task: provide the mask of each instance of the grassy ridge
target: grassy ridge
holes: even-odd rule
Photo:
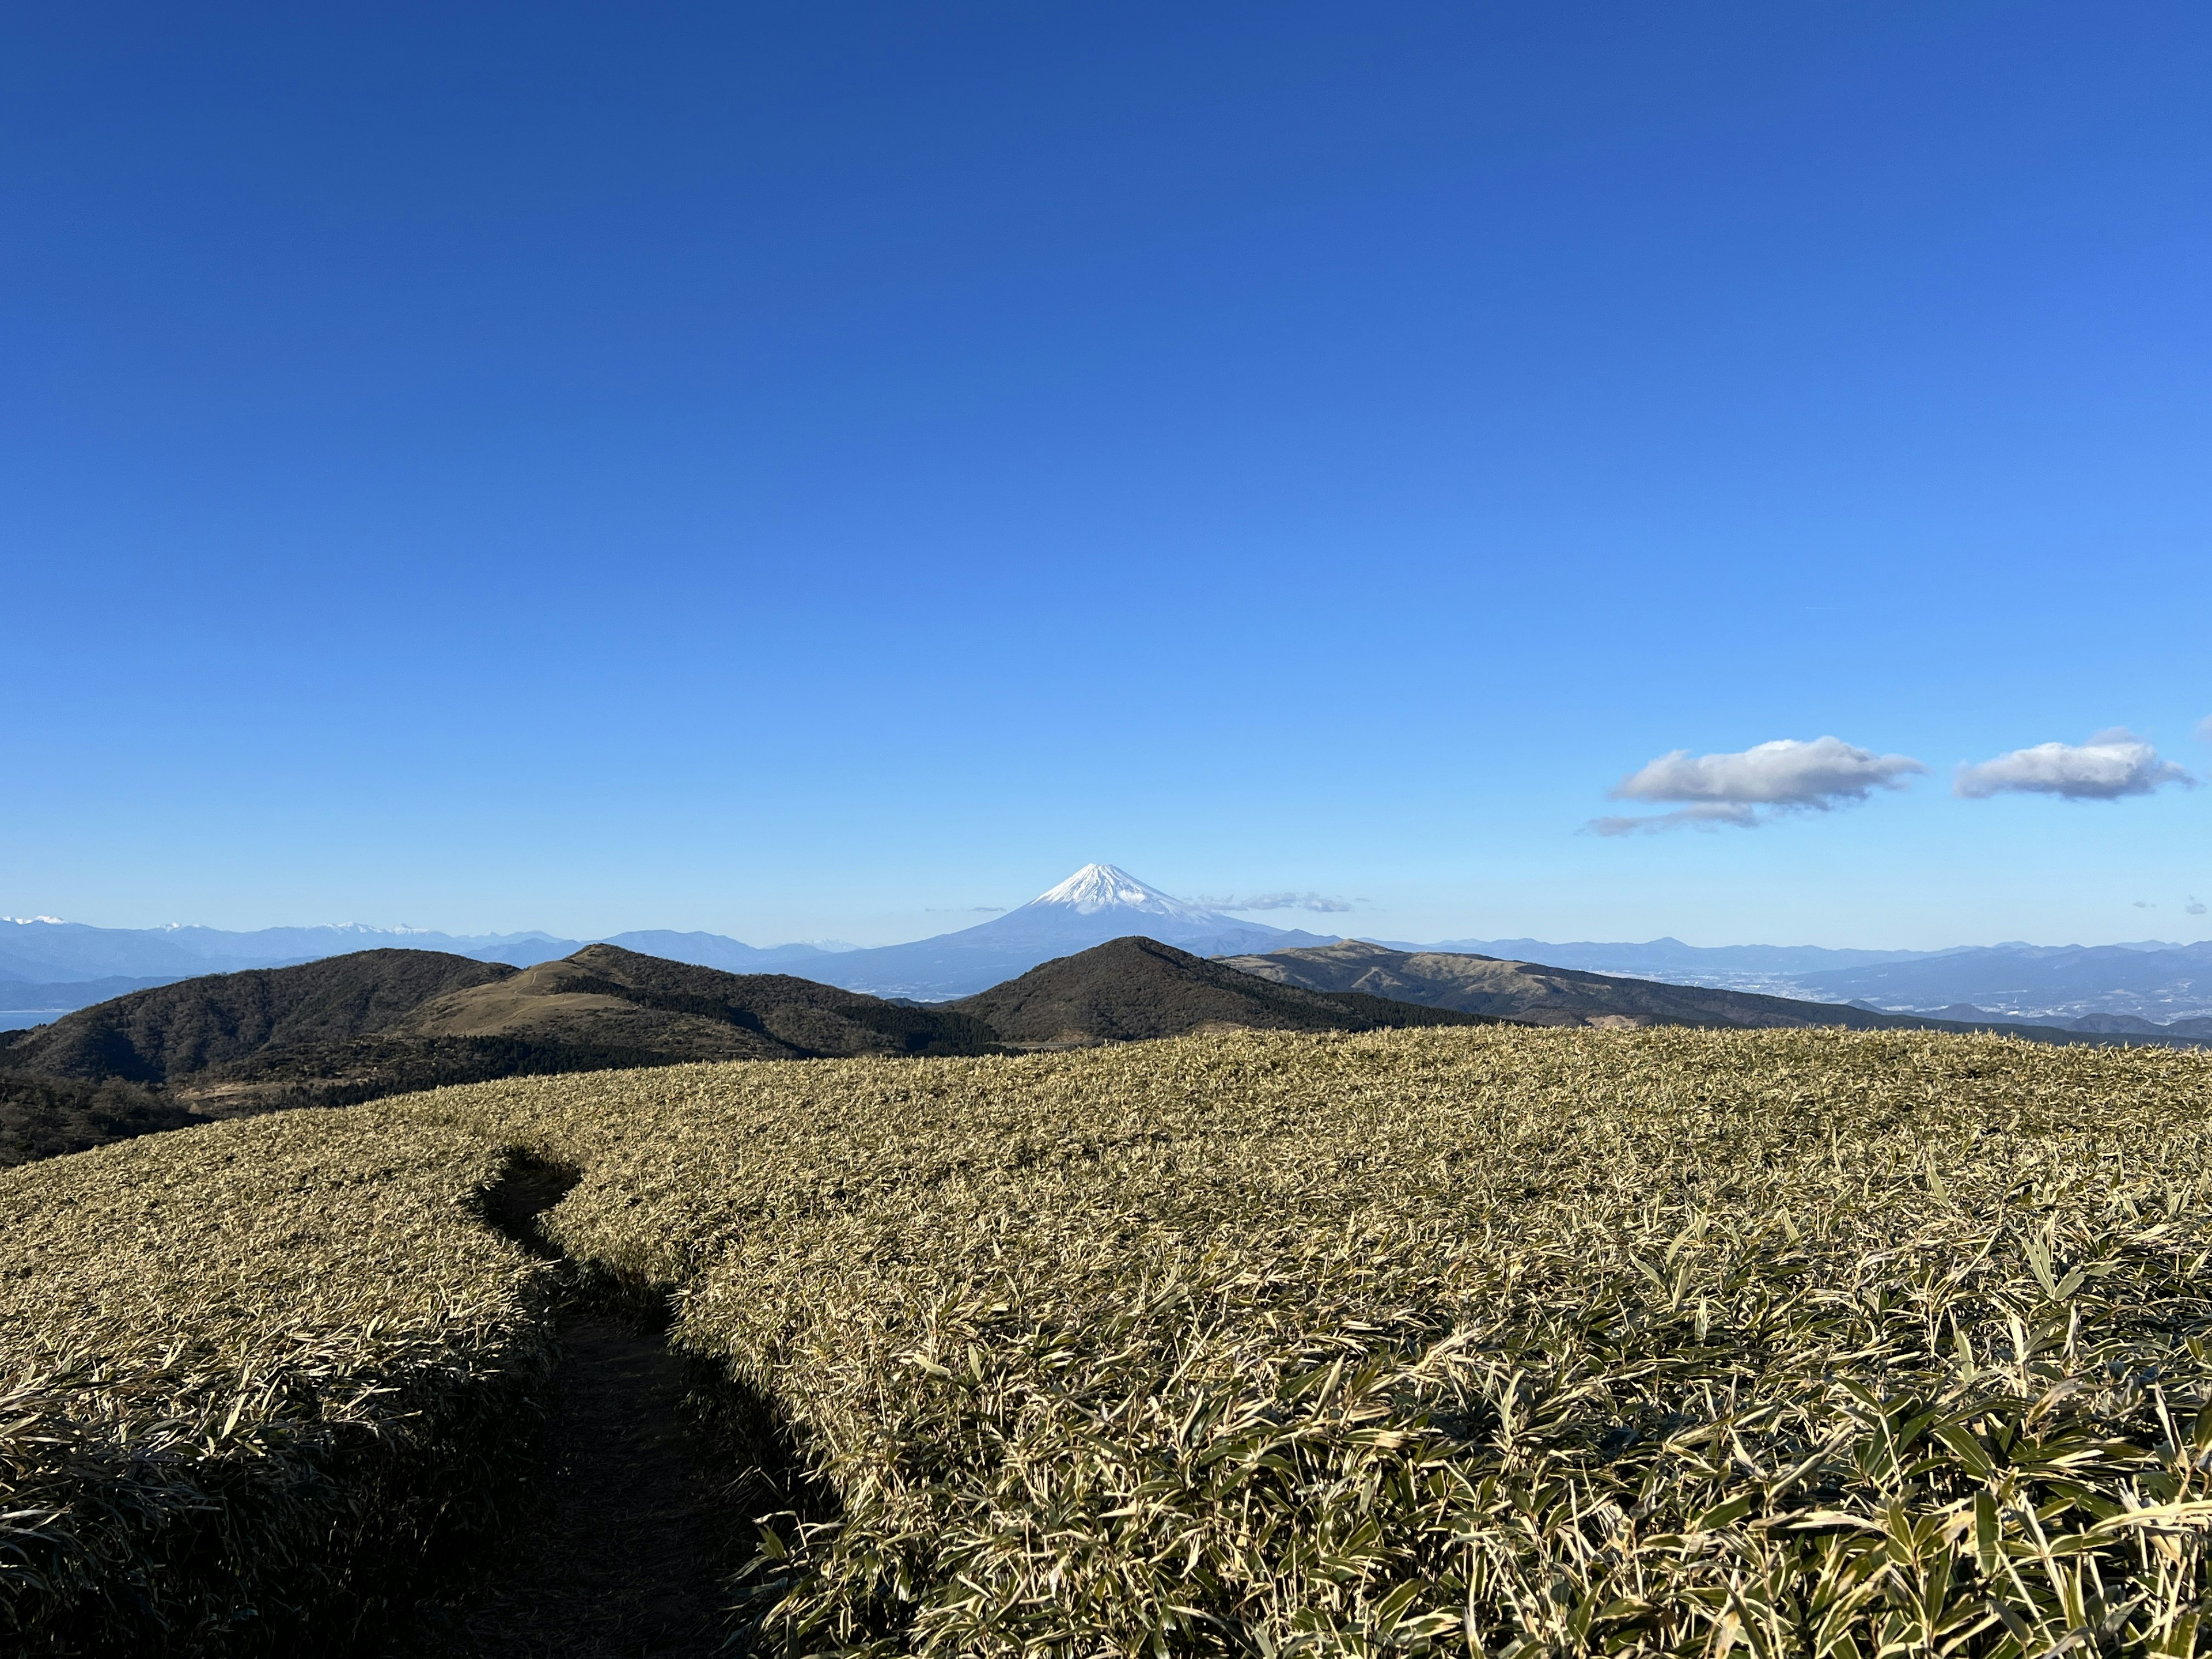
[[[306,1111],[135,1141],[0,1175],[0,1650],[31,1653],[298,1652],[310,1627],[326,1651],[415,1575],[426,1547],[490,1521],[505,1461],[521,1449],[548,1370],[543,1268],[476,1219],[475,1190],[501,1163],[496,1149],[453,1128]]]
[[[785,1650],[933,1652],[1590,1650],[2040,1652],[2057,1640],[2118,1651],[2191,1648],[2205,1568],[2207,1119],[2212,1072],[2200,1057],[1904,1035],[1664,1032],[1594,1036],[1459,1030],[1340,1037],[1251,1035],[1014,1061],[656,1073],[472,1091],[435,1109],[590,1170],[552,1221],[578,1259],[678,1287],[678,1340],[749,1381],[785,1413],[836,1503],[781,1524],[782,1553],[752,1577],[763,1635]]]
[[[2206,1579],[2212,1064],[2193,1053],[2040,1048],[1993,1039],[1826,1032],[1552,1034],[1486,1029],[1330,1036],[1250,1033],[1048,1056],[705,1066],[486,1084],[326,1114],[198,1131],[0,1176],[0,1199],[52,1200],[56,1176],[104,1192],[171,1182],[180,1216],[213,1200],[179,1170],[223,1133],[266,1135],[268,1205],[305,1159],[326,1158],[328,1202],[252,1222],[259,1256],[151,1284],[94,1259],[80,1218],[55,1219],[45,1255],[0,1243],[19,1334],[72,1328],[76,1273],[108,1298],[105,1335],[162,1389],[165,1333],[220,1331],[189,1412],[203,1433],[258,1376],[301,1374],[276,1332],[289,1322],[337,1341],[377,1305],[413,1307],[417,1357],[392,1367],[446,1402],[532,1387],[531,1268],[465,1218],[467,1193],[508,1145],[586,1172],[545,1224],[589,1272],[672,1291],[676,1341],[754,1389],[787,1425],[815,1480],[739,1588],[762,1644],[787,1652],[1717,1653],[2192,1651]],[[380,1488],[339,1472],[331,1488],[364,1516],[429,1480],[420,1464]],[[72,1421],[138,1410],[133,1394],[88,1374]],[[263,1280],[287,1255],[331,1264],[319,1282]],[[343,1355],[323,1373],[336,1380],[386,1373]],[[318,1216],[330,1241],[284,1244]],[[57,1528],[96,1534],[90,1508]]]

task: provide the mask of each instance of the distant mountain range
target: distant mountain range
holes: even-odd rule
[[[0,920],[0,998],[21,981],[52,985],[114,977],[167,981],[201,975],[286,965],[370,949],[404,948],[428,950],[523,966],[566,955],[577,945],[542,933],[458,937],[428,930],[343,925],[272,928],[241,933],[188,925],[143,929],[111,929],[42,917]]]
[[[757,947],[715,933],[655,930],[628,932],[598,941],[645,955],[738,973],[787,972],[850,990],[923,1000],[949,1000],[982,990],[1044,962],[1125,935],[1141,933],[1203,957],[1326,943],[1336,937],[1255,924],[1176,899],[1110,865],[1092,863],[1018,909],[973,927],[908,944],[868,949],[808,943]],[[198,975],[289,965],[374,948],[416,949],[524,967],[570,957],[586,943],[538,932],[477,936],[349,925],[233,932],[195,927],[113,930],[38,917],[0,920],[0,1026],[31,1024],[124,993]]]
[[[2124,1018],[2160,1024],[2212,1016],[2212,941],[2187,945],[2035,946],[2018,944],[1945,952],[1932,957],[1806,974],[1801,980],[1809,994],[1824,1000],[1863,1000],[1884,1008],[1932,1009],[1961,1003],[2017,1018],[2075,1022],[2086,1018]]]
[[[1041,963],[1127,936],[1140,935],[1202,957],[1331,943],[1335,937],[1258,925],[1176,899],[1109,863],[1087,865],[1024,906],[973,927],[913,943],[790,961],[782,969],[871,994],[931,1001],[966,996],[987,989]]]
[[[1468,954],[1589,973],[1950,1018],[2041,1023],[2148,1034],[2174,1021],[2212,1018],[2212,943],[2178,945],[2153,941],[2094,947],[2008,944],[1926,951],[1763,945],[1695,947],[1668,937],[1644,942],[1557,942],[1520,938],[1379,942],[1394,950]],[[785,972],[869,994],[931,1002],[971,995],[1038,965],[1118,937],[1141,934],[1200,957],[1261,954],[1330,944],[1339,936],[1273,927],[1176,899],[1109,864],[1091,864],[1021,908],[973,927],[907,944],[862,949],[812,942],[760,947],[712,933],[641,929],[598,940],[645,955],[738,973]],[[129,992],[204,974],[289,965],[368,949],[417,948],[524,968],[570,956],[586,942],[538,932],[470,936],[349,925],[234,932],[196,927],[114,930],[40,918],[0,921],[0,1028],[30,1025]]]
[[[2172,1029],[2150,1025],[2072,1029],[1992,1018],[1977,1008],[1955,1009],[1936,1016],[1882,1012],[1859,1006],[1595,973],[1460,951],[1400,950],[1348,939],[1331,945],[1222,959],[1220,965],[1282,984],[1323,993],[1366,993],[1375,996],[1540,1025],[1620,1028],[1664,1024],[1747,1029],[1843,1027],[1866,1030],[1981,1030],[2058,1042],[2148,1036],[2162,1042],[2194,1044],[2212,1038],[2212,1022],[2185,1022]]]
[[[1837,949],[1812,946],[1742,945],[1698,948],[1668,936],[1643,943],[1550,942],[1526,937],[1493,939],[1462,939],[1426,943],[1399,940],[1376,941],[1395,950],[1474,954],[1504,960],[1534,962],[1565,969],[1772,994],[1792,994],[1801,990],[1800,980],[1808,974],[1860,969],[1946,953]]]
[[[1930,951],[1881,951],[1759,945],[1697,947],[1664,938],[1644,943],[1553,943],[1528,939],[1449,940],[1428,946],[1390,940],[1391,949],[1463,952],[1584,971],[1955,1018],[1997,1018],[2067,1025],[2099,1018],[2139,1022],[2106,1029],[2136,1030],[2212,1016],[2212,941],[2185,945],[2150,940],[2104,946],[2039,946],[2017,942]]]
[[[1223,1026],[1356,1031],[1394,1026],[1486,1023],[1480,1017],[1358,994],[1318,994],[1271,983],[1148,939],[1124,938],[1043,965],[966,1001],[924,1008],[783,975],[736,975],[598,944],[528,969],[421,950],[369,949],[283,968],[206,975],[138,991],[69,1014],[36,1030],[0,1033],[0,1167],[221,1117],[303,1106],[339,1106],[399,1092],[514,1076],[717,1061],[966,1055],[1171,1036]]]
[[[571,956],[586,943],[538,932],[462,937],[422,929],[383,929],[353,924],[235,932],[185,926],[147,929],[108,929],[46,918],[0,918],[0,1030],[37,1024],[130,993],[206,975],[285,967],[382,948],[429,951],[524,969]],[[801,943],[760,948],[713,933],[641,929],[599,941],[648,956],[741,973],[774,972],[793,961],[824,959],[852,947]]]
[[[1395,1027],[1516,1022],[1554,1026],[1856,1027],[1995,1030],[2054,1043],[2141,1041],[2126,1029],[2079,1033],[1969,1018],[1959,1023],[1445,952],[1405,952],[1355,940],[1212,960],[1142,936],[1122,936],[1047,962],[974,995],[928,1006],[874,997],[785,974],[738,975],[596,944],[527,969],[424,950],[374,948],[288,967],[204,975],[126,994],[31,1030],[0,1032],[0,1166],[225,1116],[301,1106],[339,1106],[394,1093],[520,1075],[733,1060],[799,1060],[843,1056],[964,1056],[1172,1036],[1225,1028],[1356,1032]],[[1092,922],[1146,896],[1118,885],[1082,914]],[[2152,1040],[2212,1042],[2212,1020],[2161,1028]]]
[[[998,1050],[990,1028],[955,1010],[908,1006],[785,975],[738,975],[597,944],[526,969],[443,953],[397,948],[353,952],[289,967],[204,976],[146,989],[70,1013],[42,1028],[0,1036],[0,1074],[151,1089],[200,1115],[226,1115],[299,1105],[338,1105],[396,1092],[505,1076],[737,1060],[785,1060],[861,1055],[977,1054]]]

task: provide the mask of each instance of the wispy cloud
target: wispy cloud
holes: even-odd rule
[[[1752,827],[1783,813],[1803,810],[1822,811],[1868,799],[1875,789],[1902,789],[1909,777],[1928,769],[1909,756],[1877,754],[1828,735],[1812,740],[1778,739],[1741,751],[1695,756],[1681,749],[1660,757],[1623,779],[1608,793],[1616,799],[1685,804],[1674,811],[1643,817],[1609,816],[1593,820],[1587,828],[1595,834],[1610,836],[1682,828]]]
[[[2203,915],[2207,914],[2208,907],[2204,902],[2192,895],[2185,908],[2186,914],[2192,915]]]
[[[1640,833],[1656,833],[1685,827],[1713,828],[1726,825],[1745,828],[1755,827],[1761,820],[1756,809],[1749,805],[1711,803],[1667,813],[1647,816],[1606,816],[1591,820],[1586,827],[1590,833],[1610,837]]]
[[[1315,893],[1279,892],[1244,896],[1197,896],[1189,902],[1213,909],[1232,912],[1297,909],[1325,914],[1347,913],[1365,901],[1344,899]]]
[[[2161,760],[2153,745],[2123,727],[2101,732],[2080,746],[2051,742],[2008,752],[1984,763],[1960,765],[1954,776],[1954,793],[1965,798],[1984,799],[2008,793],[2045,793],[2077,800],[2115,800],[2127,796],[2148,794],[2170,783],[2191,787],[2196,781],[2179,765]]]
[[[2209,715],[2200,722],[2197,728],[2197,734],[2199,738],[2212,743],[2212,715]]]

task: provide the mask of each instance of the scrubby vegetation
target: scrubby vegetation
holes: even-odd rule
[[[118,1079],[93,1080],[48,1077],[0,1071],[0,1167],[6,1167],[149,1133],[190,1127],[202,1120],[181,1105],[143,1087]]]
[[[1342,1036],[1258,1032],[1046,1056],[704,1066],[498,1083],[140,1143],[0,1178],[0,1200],[47,1217],[40,1246],[0,1238],[10,1365],[78,1366],[10,1415],[5,1479],[54,1512],[38,1547],[74,1561],[86,1606],[141,1562],[100,1499],[145,1477],[100,1437],[175,1418],[177,1458],[222,1461],[198,1436],[306,1373],[334,1401],[361,1375],[422,1376],[434,1402],[535,1388],[528,1264],[468,1222],[467,1194],[506,1146],[585,1174],[541,1224],[588,1276],[671,1291],[674,1341],[750,1389],[805,1466],[732,1598],[759,1646],[791,1653],[1403,1652],[1856,1654],[2194,1651],[2212,1518],[2210,1062],[2189,1052],[2040,1048],[1994,1039],[1832,1032],[1546,1034],[1480,1028]],[[323,1266],[272,1289],[240,1253],[222,1270],[96,1266],[82,1228],[158,1195],[176,1229],[236,1205],[208,1153],[245,1127],[268,1138],[265,1182],[324,1158],[331,1218],[300,1255]],[[429,1471],[356,1480],[336,1455],[270,1470],[270,1488],[343,1494],[360,1516],[429,1486]],[[356,1366],[345,1346],[380,1306],[413,1310],[420,1361]],[[302,1212],[252,1224],[272,1262]],[[185,1371],[211,1382],[181,1412],[162,1403]],[[419,1443],[477,1444],[465,1413]],[[19,1610],[29,1601],[0,1543],[0,1581]],[[187,1334],[207,1358],[162,1358]]]
[[[305,1111],[146,1139],[0,1174],[0,1652],[89,1654],[334,1650],[354,1628],[373,1628],[439,1545],[490,1524],[543,1394],[550,1358],[544,1313],[546,1268],[478,1221],[477,1193],[503,1162],[497,1148],[450,1127]]]

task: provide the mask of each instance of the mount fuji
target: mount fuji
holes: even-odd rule
[[[776,970],[875,994],[933,1000],[972,994],[1042,963],[1122,937],[1139,934],[1200,956],[1255,953],[1334,941],[1331,937],[1255,924],[1176,899],[1111,865],[1093,862],[1020,908],[968,929],[902,945],[787,959]]]
[[[1019,908],[967,930],[902,945],[865,950],[822,944],[792,944],[761,948],[716,934],[655,930],[617,934],[604,941],[640,952],[738,973],[784,973],[846,988],[922,1000],[948,1000],[986,989],[1042,963],[1135,933],[1204,956],[1252,953],[1336,942],[1336,936],[1271,927],[1178,900],[1109,864],[1091,864]],[[569,955],[584,943],[540,933],[473,936],[354,925],[270,928],[246,933],[197,927],[112,930],[42,917],[0,917],[0,1029],[30,1024],[125,992],[198,975],[289,965],[370,949],[395,947],[441,951],[524,968]]]

